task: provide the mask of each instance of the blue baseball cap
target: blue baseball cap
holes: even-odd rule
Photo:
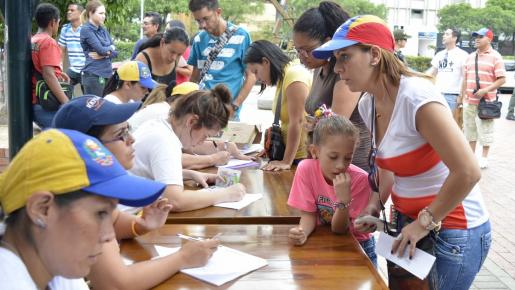
[[[120,80],[127,81],[138,81],[142,87],[149,89],[154,89],[158,83],[153,80],[151,73],[147,65],[142,62],[138,61],[128,61],[123,63],[118,67],[117,72]]]
[[[117,160],[114,155],[102,145],[100,141],[95,138],[76,131],[63,129],[50,129],[39,134],[25,144],[9,165],[5,172],[0,175],[0,203],[5,213],[9,214],[14,211],[25,206],[26,202],[33,193],[41,191],[48,191],[56,195],[67,194],[78,190],[103,197],[118,199],[120,204],[136,207],[148,205],[157,199],[165,189],[166,185],[158,182],[128,174]]]
[[[132,102],[124,104],[117,104],[107,101],[100,97],[92,95],[86,95],[73,99],[61,106],[54,117],[52,124],[52,127],[57,128],[61,128],[74,130],[86,133],[94,126],[97,125],[101,126],[118,124],[127,121],[141,106],[141,102]]]
[[[472,33],[472,37],[483,36],[489,37],[490,41],[493,41],[494,35],[492,30],[487,28],[481,28],[481,29]]]

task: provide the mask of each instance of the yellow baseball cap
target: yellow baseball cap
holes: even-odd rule
[[[117,73],[120,79],[124,81],[138,81],[141,85],[143,87],[150,89],[154,89],[157,84],[152,78],[151,73],[147,65],[142,62],[138,61],[128,61],[121,64],[117,70]]]
[[[80,190],[96,195],[117,199],[122,204],[130,206],[143,206],[149,204],[159,197],[166,185],[139,177],[129,175],[118,162],[114,156],[95,138],[76,131],[63,129],[50,129],[39,134],[28,142],[24,146],[11,162],[6,171],[0,175],[0,203],[5,214],[9,214],[18,209],[24,207],[29,197],[34,193],[40,191],[49,191],[56,195],[63,194]]]
[[[172,91],[171,96],[178,95],[185,95],[189,93],[194,91],[199,90],[199,86],[197,83],[191,82],[184,82],[174,87]]]

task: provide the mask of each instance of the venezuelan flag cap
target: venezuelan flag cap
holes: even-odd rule
[[[0,203],[6,215],[25,206],[28,199],[34,192],[47,191],[59,196],[80,190],[91,194],[119,200],[120,204],[137,207],[147,205],[157,199],[165,188],[164,184],[138,177],[129,175],[118,162],[114,156],[95,138],[76,131],[63,129],[50,129],[39,134],[27,142],[11,162],[7,170],[0,175]]]
[[[365,44],[376,45],[389,51],[394,51],[394,39],[392,33],[383,20],[376,16],[370,15],[359,15],[348,20],[337,29],[331,40],[327,42],[312,52],[314,57],[320,59],[326,59],[332,56],[334,51],[337,50],[360,43]]]

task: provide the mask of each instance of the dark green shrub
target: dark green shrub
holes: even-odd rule
[[[428,57],[420,56],[405,56],[405,58],[407,62],[409,67],[414,70],[421,72],[424,72],[428,70],[431,66],[431,62],[432,58]]]

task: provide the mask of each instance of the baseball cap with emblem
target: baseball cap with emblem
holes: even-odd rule
[[[158,84],[152,78],[151,73],[147,65],[139,61],[128,61],[123,63],[118,67],[117,71],[118,77],[119,75],[120,80],[127,81],[138,81],[141,86],[149,89],[153,89]]]
[[[199,90],[199,86],[197,83],[191,82],[183,82],[183,83],[176,85],[173,89],[171,93],[171,96],[178,95],[185,95],[194,91]]]
[[[485,36],[491,40],[489,41],[493,41],[494,35],[492,30],[487,28],[482,28],[472,33],[472,37]]]
[[[392,52],[394,51],[394,39],[392,33],[384,21],[377,16],[369,15],[360,15],[349,19],[338,28],[334,34],[331,40],[311,52],[315,58],[322,59],[327,59],[332,56],[334,51],[360,43],[364,44],[375,45]]]
[[[80,190],[91,194],[119,200],[120,204],[137,207],[148,205],[158,198],[166,186],[161,183],[139,177],[129,175],[118,162],[114,156],[95,138],[76,131],[63,129],[50,129],[39,134],[25,144],[9,165],[5,172],[0,175],[0,203],[5,214],[9,214],[18,209],[24,207],[29,197],[35,192],[48,191],[56,195],[64,194]]]
[[[55,115],[53,120],[52,127],[57,128],[62,128],[75,130],[86,133],[94,126],[115,125],[127,121],[141,106],[141,102],[131,102],[123,104],[117,104],[107,101],[100,97],[92,95],[86,95],[73,99],[61,106]]]

